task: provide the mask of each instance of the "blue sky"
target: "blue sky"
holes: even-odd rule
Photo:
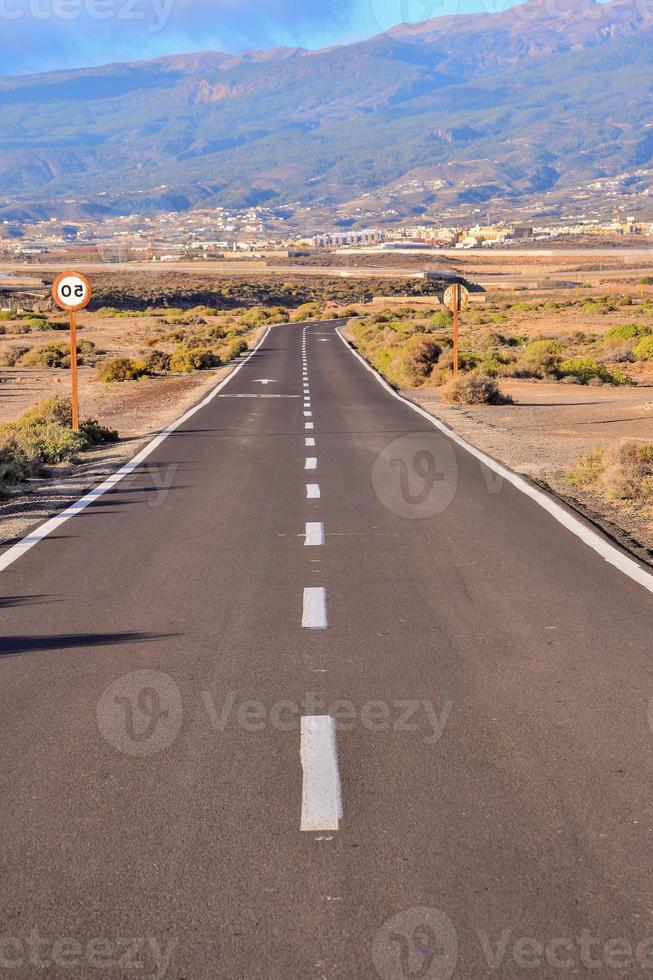
[[[476,11],[498,12],[514,5],[519,0],[0,0],[0,28],[4,40],[1,74],[15,74],[154,57],[158,55],[212,49],[231,51],[285,45],[315,48],[369,36],[400,23],[414,23],[440,15]]]

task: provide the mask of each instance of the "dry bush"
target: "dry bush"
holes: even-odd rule
[[[627,441],[608,450],[598,448],[579,458],[573,469],[566,474],[566,480],[571,485],[595,490],[610,498],[626,500],[648,502],[653,501],[653,443],[642,443],[634,441]]]
[[[495,379],[479,373],[472,372],[451,381],[443,389],[442,395],[444,401],[450,404],[475,405],[505,405],[514,403],[512,398],[502,392]]]

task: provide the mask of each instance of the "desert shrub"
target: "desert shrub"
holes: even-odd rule
[[[515,360],[510,361],[500,371],[503,375],[523,378],[536,378],[543,379],[556,377],[565,346],[561,341],[550,338],[540,338],[527,343],[525,352]]]
[[[609,497],[627,500],[648,502],[653,500],[653,443],[643,443],[628,441],[606,451],[602,448],[598,448],[580,458],[566,476],[568,484],[579,487],[594,489]]]
[[[72,407],[70,398],[54,396],[34,406],[18,419],[0,426],[0,485],[12,486],[40,472],[44,465],[63,462],[76,462],[80,452],[92,444],[115,441],[119,435],[113,430],[104,428],[94,418],[82,421],[78,434],[72,431]]]
[[[403,353],[404,369],[411,382],[417,385],[421,384],[431,373],[442,354],[442,347],[433,340],[415,336],[408,344]]]
[[[243,338],[238,338],[233,340],[229,346],[228,351],[229,359],[235,359],[245,352],[249,349],[247,341]]]
[[[299,306],[293,315],[292,319],[297,322],[303,322],[311,319],[315,319],[322,315],[324,307],[321,303],[315,302],[309,302]]]
[[[105,383],[110,383],[137,380],[147,375],[147,369],[144,361],[137,361],[129,357],[121,356],[105,361],[98,366],[97,373],[97,379]]]
[[[558,369],[559,376],[563,378],[568,377],[574,379],[581,384],[587,384],[593,381],[600,381],[604,383],[615,385],[626,385],[632,383],[629,378],[618,369],[610,371],[606,366],[595,359],[590,357],[580,357],[576,358],[570,358],[561,362]]]
[[[653,335],[643,338],[633,349],[633,353],[638,360],[653,360]]]
[[[526,347],[526,354],[536,356],[544,354],[549,355],[559,355],[563,353],[566,345],[559,340],[551,338],[539,338],[528,343]]]
[[[577,460],[573,468],[565,474],[565,480],[570,485],[578,487],[587,487],[595,484],[603,472],[605,467],[605,450],[601,448],[596,448],[589,453],[582,456]]]
[[[494,379],[477,372],[472,372],[451,381],[443,390],[443,399],[450,404],[477,405],[483,404],[488,405],[504,405],[512,403],[512,399],[503,393]]]
[[[431,377],[432,382],[437,386],[442,386],[447,384],[452,380],[454,361],[453,351],[449,349],[442,354],[433,370]],[[469,352],[461,352],[459,355],[459,370],[463,373],[467,373],[477,369],[480,361],[479,356]]]
[[[637,359],[631,346],[625,345],[610,347],[597,356],[598,361],[603,364],[612,363],[634,363]]]
[[[482,354],[478,361],[477,368],[481,373],[493,377],[497,377],[498,375],[509,376],[516,361],[515,355],[504,353],[497,351],[487,351]]]
[[[208,349],[197,348],[193,349],[180,346],[173,353],[171,357],[170,367],[171,371],[179,373],[190,373],[196,370],[206,370],[220,366],[221,362],[219,356],[212,351]]]
[[[78,459],[79,453],[86,447],[86,439],[82,433],[73,431],[57,422],[46,420],[34,420],[33,424],[24,426],[21,433],[21,441],[28,451],[38,458],[44,464],[48,464],[64,462],[74,462]]]
[[[148,375],[154,375],[163,374],[170,370],[171,360],[171,355],[163,351],[157,349],[153,349],[147,353],[144,360],[146,371]]]
[[[618,309],[618,302],[610,297],[598,297],[585,302],[583,308],[584,313],[589,314],[593,314],[606,315]]]
[[[69,368],[71,361],[69,344],[56,341],[38,348],[33,348],[21,358],[21,364],[27,367],[40,368]],[[94,358],[102,352],[96,349],[95,342],[84,340],[77,344],[77,363],[82,365],[86,361],[94,362]]]
[[[54,342],[39,348],[33,348],[22,357],[21,362],[25,367],[42,368],[66,368],[70,367],[70,349],[67,344],[60,342]]]
[[[58,395],[53,395],[47,399],[33,406],[22,417],[22,422],[32,421],[37,422],[42,421],[53,422],[68,427],[72,427],[72,402],[70,398]]]
[[[0,357],[0,365],[8,367],[15,367],[30,350],[30,347],[26,346],[14,346],[7,349]]]
[[[26,453],[15,436],[9,432],[3,432],[0,427],[0,486],[14,486],[28,478],[32,470],[32,460]]]
[[[481,333],[478,338],[477,342],[477,346],[482,349],[506,346],[508,343],[508,338],[495,331],[489,330]]]
[[[50,322],[46,319],[42,318],[29,318],[26,322],[26,326],[28,326],[30,330],[49,331],[51,328]]]
[[[635,339],[651,334],[651,330],[649,327],[637,324],[627,323],[629,324],[619,324],[609,329],[603,336],[604,341],[609,341],[613,340],[620,341]]]
[[[433,327],[438,330],[445,330],[451,328],[453,324],[453,314],[447,310],[443,310],[435,313],[432,319]]]
[[[80,424],[80,430],[87,440],[89,444],[94,445],[118,442],[119,434],[117,430],[102,426],[97,419],[91,418],[83,420]]]

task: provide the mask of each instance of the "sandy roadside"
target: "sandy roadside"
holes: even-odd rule
[[[451,406],[443,403],[437,391],[413,389],[402,391],[403,395],[421,406],[473,445],[518,473],[529,477],[561,498],[602,529],[641,560],[653,565],[653,522],[636,509],[569,486],[565,480],[565,474],[579,457],[597,447],[608,447],[627,439],[653,442],[653,387],[615,388],[609,386],[595,387],[538,382],[502,382],[502,389],[516,400],[513,406]]]

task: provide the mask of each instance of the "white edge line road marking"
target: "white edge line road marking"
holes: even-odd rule
[[[6,569],[36,545],[56,531],[70,519],[80,513],[136,470],[139,465],[152,455],[163,442],[198,412],[209,404],[252,358],[266,340],[271,328],[269,326],[258,344],[234,369],[227,378],[214,387],[204,399],[166,427],[135,456],[98,486],[72,504],[61,513],[48,520],[0,555],[0,572]]]
[[[305,467],[306,470],[317,470],[317,458],[309,457],[306,458]]]
[[[308,430],[313,430],[314,428],[314,423],[312,422],[305,422],[305,429]]]
[[[325,543],[324,523],[306,523],[306,534],[305,547],[312,547],[323,546]]]
[[[302,627],[306,629],[323,630],[327,629],[328,624],[327,617],[327,602],[326,589],[321,587],[310,587],[304,589],[303,600],[303,608]]]
[[[314,437],[306,437],[305,440],[305,446],[308,447],[315,447],[316,443],[316,441]]]
[[[392,396],[406,405],[424,418],[447,437],[531,499],[550,514],[553,518],[598,554],[607,562],[649,591],[653,593],[653,574],[615,546],[598,535],[546,494],[515,473],[474,446],[420,407],[397,393],[364,359],[346,340],[337,327],[336,332],[345,346]]]
[[[321,496],[320,488],[318,484],[306,484],[307,495],[307,499],[319,499]]]
[[[301,832],[330,831],[337,831],[343,815],[341,785],[338,763],[335,720],[329,716],[303,716],[301,720],[301,759],[303,774]]]

